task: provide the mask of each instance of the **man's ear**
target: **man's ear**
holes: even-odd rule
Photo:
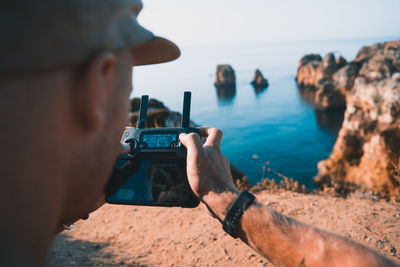
[[[75,113],[74,119],[77,123],[79,128],[85,131],[95,131],[103,127],[108,107],[107,100],[111,90],[114,90],[116,77],[116,56],[112,53],[103,53],[92,59],[78,75],[78,77],[72,99]]]

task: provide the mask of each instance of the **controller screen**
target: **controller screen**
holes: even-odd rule
[[[176,141],[177,141],[177,134],[173,133],[169,133],[165,134],[161,133],[154,134],[156,133],[144,133],[142,136],[142,142],[146,143],[147,147],[150,148],[167,148],[171,145],[170,144]]]

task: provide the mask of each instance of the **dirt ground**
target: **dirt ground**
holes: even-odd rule
[[[246,245],[224,233],[219,222],[210,216],[202,203],[198,208],[192,209],[107,205],[90,215],[89,220],[77,222],[71,231],[65,231],[56,237],[49,255],[49,263],[58,266],[273,266],[267,260],[260,256]],[[322,195],[308,195],[290,192],[276,193],[265,191],[257,194],[258,200],[267,204],[282,213],[306,223],[353,239],[380,252],[400,264],[400,204],[395,204],[356,197],[350,197],[346,199]]]

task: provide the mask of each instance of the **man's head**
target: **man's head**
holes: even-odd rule
[[[21,0],[3,2],[0,11],[1,34],[0,53],[0,120],[2,131],[0,158],[2,162],[1,169],[0,200],[3,213],[14,217],[16,224],[2,218],[0,233],[6,229],[24,246],[22,251],[32,246],[29,242],[46,234],[35,229],[37,235],[29,238],[19,235],[20,230],[27,228],[26,218],[43,218],[28,225],[34,229],[44,224],[54,232],[57,224],[67,223],[86,216],[101,198],[112,167],[120,149],[119,141],[127,120],[133,65],[153,64],[173,60],[179,56],[179,49],[166,39],[156,37],[137,23],[136,18],[142,6],[140,0],[45,0],[41,1]],[[21,207],[26,206],[26,201],[32,205],[21,213]]]
[[[43,0],[39,1],[21,0],[3,0],[0,9],[0,35],[3,39],[0,43],[0,72],[26,69],[24,70],[44,68],[65,67],[82,64],[101,51],[127,49],[134,52],[136,60],[136,65],[141,65],[165,62],[175,59],[180,55],[179,49],[168,40],[155,36],[149,31],[139,25],[136,18],[142,8],[141,0]]]
[[[2,157],[4,162],[13,152],[31,157],[28,163],[20,160],[21,167],[32,172],[19,178],[23,184],[32,183],[32,187],[44,185],[38,189],[38,193],[44,189],[57,192],[57,197],[62,197],[64,204],[61,222],[65,222],[85,216],[100,197],[112,165],[119,151],[119,140],[127,120],[129,97],[131,90],[131,78],[134,59],[130,51],[125,51],[99,53],[84,65],[41,71],[34,71],[16,76],[0,78],[1,111],[0,120],[5,129],[2,134],[5,151],[10,150],[21,142],[24,143],[24,151],[12,151]],[[40,175],[34,178],[35,173]],[[29,167],[29,162],[34,165]]]

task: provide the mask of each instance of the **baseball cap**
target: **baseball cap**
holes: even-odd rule
[[[116,50],[131,49],[135,59],[135,65],[142,65],[166,62],[176,59],[180,56],[180,50],[174,43],[161,37],[156,36],[138,23],[137,17],[143,6],[141,0],[3,0],[0,7],[0,71],[26,70],[70,66],[84,63],[97,53],[107,50]]]

